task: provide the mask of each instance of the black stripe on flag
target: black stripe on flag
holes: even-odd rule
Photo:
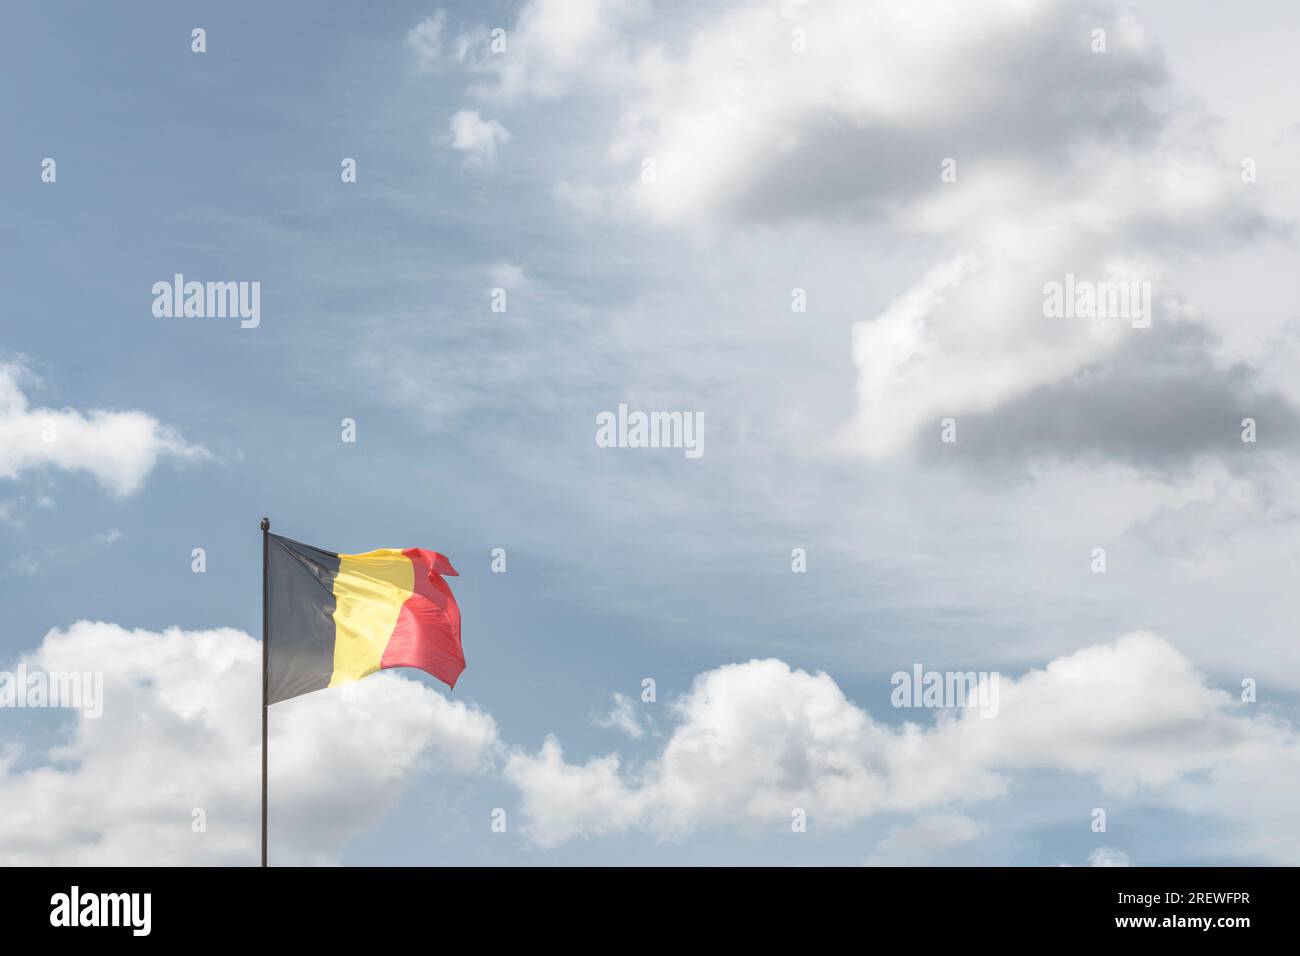
[[[333,586],[340,567],[339,556],[271,533],[267,567],[270,615],[268,643],[268,703],[274,703],[327,687],[332,677],[334,665],[335,627],[334,615],[336,604]]]

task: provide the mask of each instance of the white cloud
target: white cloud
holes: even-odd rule
[[[633,739],[640,739],[646,735],[649,718],[643,719],[632,699],[621,693],[615,693],[613,697],[614,703],[610,710],[604,714],[594,715],[591,722],[594,726],[618,730]]]
[[[506,52],[498,55],[489,51],[489,27],[483,26],[463,32],[456,43],[460,56],[470,71],[491,76],[493,82],[476,90],[483,97],[504,102],[519,99],[549,99],[559,97],[578,87],[617,87],[626,81],[630,67],[626,30],[650,12],[646,0],[529,0],[521,9],[515,23],[506,31]]]
[[[431,16],[424,19],[407,33],[405,43],[416,55],[419,68],[426,71],[435,71],[445,66],[442,43],[446,20],[446,10],[438,10]]]
[[[1271,230],[1271,224],[1208,135],[1209,117],[1185,97],[1140,23],[1103,0],[993,0],[975,12],[958,0],[918,0],[903,10],[889,0],[824,0],[815,4],[727,4],[687,20],[667,41],[644,28],[640,4],[535,0],[524,7],[511,31],[511,53],[478,63],[497,80],[479,93],[500,104],[570,92],[580,69],[583,88],[605,92],[616,102],[607,137],[608,157],[622,185],[611,190],[652,222],[705,236],[767,224],[818,223],[826,233],[813,241],[841,245],[879,229],[932,251],[931,267],[884,310],[857,323],[852,331],[859,400],[838,447],[873,458],[891,458],[938,434],[938,420],[1014,412],[1005,428],[1012,448],[1028,447],[1064,405],[1078,417],[1106,419],[1064,437],[1085,452],[1107,431],[1122,437],[1102,454],[1141,454],[1145,420],[1110,415],[1105,401],[1078,402],[1072,393],[1037,396],[1039,389],[1104,383],[1107,366],[1157,335],[1113,319],[1049,319],[1042,314],[1043,285],[1072,273],[1083,279],[1150,281],[1160,322],[1200,327],[1204,319],[1178,303],[1176,282],[1190,255],[1219,252]],[[1180,351],[1162,347],[1165,408],[1216,382],[1227,383],[1210,400],[1249,402],[1253,375],[1233,377],[1213,334]],[[575,186],[566,178],[552,188],[561,201],[589,211],[608,205],[597,186]],[[1109,32],[1106,53],[1092,52],[1092,30],[1100,24]],[[956,160],[957,182],[940,182],[940,163]],[[640,163],[654,160],[656,181],[639,183]],[[822,303],[841,297],[842,289],[815,289]],[[1272,417],[1295,417],[1270,397]],[[772,272],[789,268],[787,246]],[[796,25],[808,50],[794,49]]]
[[[518,789],[529,835],[540,847],[551,847],[578,837],[595,837],[624,831],[641,817],[648,798],[644,792],[625,784],[620,775],[620,761],[616,754],[594,759],[580,765],[568,763],[555,736],[548,736],[536,756],[514,751],[506,761],[503,775]]]
[[[981,835],[985,828],[955,809],[1005,793],[1019,770],[1066,770],[1093,778],[1101,792],[1222,820],[1223,851],[1294,863],[1300,853],[1290,797],[1300,782],[1300,743],[1292,726],[1258,715],[1211,687],[1170,644],[1150,635],[1136,634],[1063,657],[1016,680],[1002,678],[999,716],[945,715],[928,724],[884,725],[847,699],[829,675],[804,673],[774,659],[728,665],[699,675],[686,695],[671,706],[677,723],[659,752],[643,764],[626,765],[617,753],[570,763],[553,735],[534,753],[504,747],[489,714],[391,673],[275,706],[271,721],[273,854],[284,863],[333,863],[348,839],[372,826],[395,805],[405,781],[428,761],[460,774],[488,773],[504,757],[503,776],[518,792],[525,834],[542,848],[644,828],[661,837],[676,838],[706,826],[787,825],[792,807],[805,808],[812,826],[833,828],[883,813],[919,814],[885,836],[867,862],[879,864],[917,863]],[[52,632],[25,661],[29,670],[102,672],[105,680],[102,717],[71,716],[65,739],[47,751],[8,750],[0,772],[0,860],[8,864],[245,863],[256,858],[259,781],[258,642],[237,630],[132,632],[114,624],[82,622]],[[190,830],[195,808],[206,812],[207,832]],[[1115,853],[1090,861],[1116,863]]]
[[[987,831],[985,826],[962,815],[951,813],[939,813],[922,816],[910,824],[893,828],[880,842],[875,851],[866,862],[869,866],[885,866],[924,865],[942,852],[954,846],[972,841]]]
[[[1089,854],[1088,863],[1089,867],[1128,867],[1132,865],[1127,854],[1117,849],[1106,847],[1100,847]]]
[[[212,457],[204,448],[186,443],[177,432],[143,411],[94,410],[84,413],[71,409],[31,408],[21,386],[33,378],[22,365],[0,363],[0,478],[14,479],[24,472],[49,467],[90,473],[108,490],[119,497],[136,493],[160,460],[197,461]]]
[[[697,21],[672,51],[647,43],[635,53],[635,78],[620,92],[624,107],[612,148],[615,158],[656,157],[662,188],[635,193],[649,214],[666,223],[708,219],[869,218],[939,190],[939,161],[966,146],[973,182],[993,163],[994,173],[1024,173],[1026,156],[1051,166],[1080,145],[1153,121],[1145,98],[1165,82],[1164,63],[1130,20],[1103,60],[1089,50],[1091,29],[1099,22],[1112,23],[1109,3],[1070,4],[1059,0],[998,0],[982,5],[977,16],[959,0],[920,0],[903,10],[888,0],[822,0],[797,18],[809,48],[795,51],[791,25],[766,5],[731,4]]]
[[[1121,394],[1127,386],[1106,381],[1122,355],[1158,348],[1163,361],[1157,382],[1175,376],[1174,385],[1191,396],[1200,382],[1227,374],[1227,364],[1213,360],[1215,341],[1194,331],[1198,320],[1179,305],[1171,281],[1173,257],[1160,233],[1177,234],[1185,248],[1252,225],[1242,223],[1249,214],[1230,178],[1221,176],[1188,200],[1160,184],[1181,174],[1209,178],[1213,164],[1164,150],[1115,150],[1100,155],[1089,149],[1077,168],[1056,172],[1065,189],[1019,175],[962,185],[949,197],[926,199],[906,209],[918,228],[957,246],[960,251],[924,276],[880,314],[853,326],[853,353],[858,372],[858,410],[844,437],[848,445],[876,458],[904,451],[920,433],[937,443],[939,419],[993,413],[1047,385],[1088,382],[1088,369],[1099,384]],[[1064,281],[1068,273],[1087,281],[1146,282],[1151,287],[1151,328],[1135,328],[1125,318],[1050,318],[1044,315],[1044,284]],[[1112,427],[1122,432],[1126,424],[1115,415]],[[1053,415],[1059,402],[1042,402]]]
[[[1091,777],[1106,792],[1193,813],[1212,813],[1233,824],[1236,851],[1293,862],[1300,857],[1300,833],[1282,808],[1300,781],[1300,740],[1291,726],[1253,713],[1212,687],[1168,641],[1140,632],[1060,658],[1017,679],[1001,678],[999,716],[943,715],[928,725],[885,726],[846,698],[830,676],[796,671],[779,660],[755,660],[705,672],[673,709],[679,721],[660,753],[645,765],[624,771],[616,753],[578,765],[565,762],[558,742],[551,738],[537,755],[514,753],[506,775],[520,790],[527,831],[541,845],[640,826],[669,837],[707,826],[786,822],[793,807],[803,807],[816,825],[841,826],[882,812],[927,813],[981,801],[1006,792],[1018,770],[1064,770]],[[906,831],[880,852],[888,854],[910,840],[962,835],[963,828],[942,817]]]
[[[258,858],[260,791],[260,643],[233,629],[151,632],[84,620],[65,630],[53,630],[25,661],[29,670],[103,672],[103,715],[97,718],[73,717],[67,739],[47,753],[13,753],[0,772],[0,860],[6,865],[102,865],[253,864]],[[270,726],[270,820],[272,860],[281,863],[335,863],[346,840],[375,824],[396,804],[405,781],[426,761],[434,760],[453,773],[476,773],[488,767],[498,747],[496,725],[488,714],[416,682],[386,672],[345,687],[284,702],[272,708]],[[192,814],[197,807],[206,811],[206,833],[191,832]]]
[[[452,116],[447,141],[453,149],[465,153],[465,165],[489,167],[495,164],[497,149],[510,139],[510,134],[497,120],[485,120],[474,110],[460,110]]]
[[[1161,322],[1171,321],[1170,265],[1188,251],[1226,245],[1266,228],[1266,222],[1195,120],[1176,111],[1163,59],[1132,18],[1116,17],[1108,3],[1073,5],[1051,0],[1005,0],[981,6],[977,17],[955,0],[923,0],[902,10],[887,1],[829,0],[801,13],[809,50],[792,53],[790,26],[762,6],[739,6],[696,26],[676,58],[643,50],[635,84],[623,93],[623,111],[610,153],[631,167],[653,157],[657,181],[628,187],[628,197],[655,221],[699,230],[809,220],[863,230],[881,227],[931,243],[939,257],[933,268],[886,309],[854,326],[853,356],[858,369],[858,410],[842,437],[844,447],[875,457],[893,456],[947,417],[988,413],[1134,346],[1144,333],[1117,319],[1047,319],[1043,314],[1043,284],[1073,273],[1084,279],[1150,281]],[[1089,35],[1098,22],[1110,27],[1108,52],[1092,53]],[[956,160],[957,182],[940,182],[941,163]]]

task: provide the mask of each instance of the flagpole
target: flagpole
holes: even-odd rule
[[[262,597],[263,609],[262,634],[262,714],[261,763],[262,782],[261,797],[261,867],[267,867],[267,781],[268,678],[268,649],[269,627],[268,575],[269,519],[263,516],[260,523],[263,539],[263,593]]]

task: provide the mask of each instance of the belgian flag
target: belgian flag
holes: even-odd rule
[[[361,678],[384,668],[418,667],[453,687],[465,667],[460,635],[460,611],[443,575],[458,575],[444,555],[421,548],[375,550],[359,554],[336,554],[267,532],[265,544],[265,643],[264,706]]]

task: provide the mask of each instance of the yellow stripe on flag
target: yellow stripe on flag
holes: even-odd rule
[[[379,670],[381,658],[392,634],[402,606],[411,596],[414,584],[414,570],[411,560],[398,549],[382,549],[356,555],[339,555],[340,565],[333,587],[336,600],[335,621],[334,669],[329,687],[361,678]]]

